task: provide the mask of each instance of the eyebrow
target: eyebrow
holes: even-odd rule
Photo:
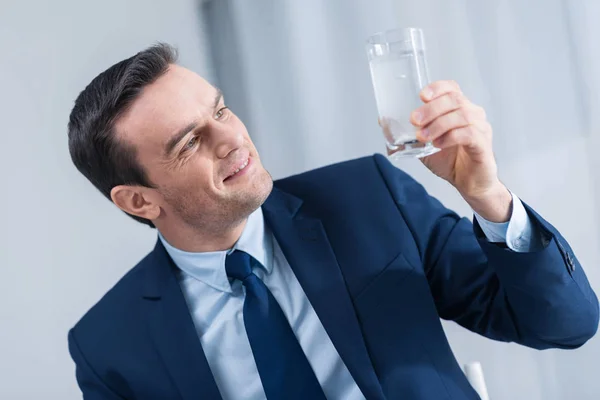
[[[199,125],[199,121],[195,120],[176,132],[168,141],[165,147],[165,154],[170,154],[181,140],[190,132],[196,129]],[[220,89],[216,88],[217,92],[215,96],[213,105],[213,109],[216,109],[223,97],[223,94]]]

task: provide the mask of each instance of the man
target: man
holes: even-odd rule
[[[77,99],[69,121],[69,147],[75,165],[102,193],[133,218],[158,229],[157,246],[93,307],[69,333],[69,349],[77,367],[77,378],[85,399],[478,399],[458,366],[442,329],[439,318],[450,319],[475,332],[496,340],[516,342],[537,349],[579,347],[595,334],[598,326],[598,301],[568,243],[559,232],[499,183],[492,147],[492,131],[481,108],[472,104],[452,81],[435,82],[421,92],[424,104],[410,116],[422,141],[432,140],[442,151],[423,160],[431,171],[453,184],[475,212],[475,223],[462,219],[429,196],[420,185],[379,155],[333,165],[272,183],[242,122],[226,107],[221,93],[198,75],[175,64],[175,54],[168,45],[157,45],[117,64],[96,77]]]

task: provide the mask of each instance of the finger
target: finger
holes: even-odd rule
[[[467,107],[463,107],[438,117],[423,129],[419,131],[418,136],[421,141],[431,141],[452,130],[470,125],[485,120],[484,112],[482,108],[474,105]]]
[[[446,148],[458,145],[473,147],[481,147],[482,149],[486,147],[491,147],[491,143],[492,137],[490,124],[486,121],[479,120],[474,123],[464,127],[454,129],[444,134],[433,141],[433,146],[440,148]]]
[[[472,125],[468,126],[454,129],[444,134],[433,141],[433,145],[438,148],[442,149],[460,145],[469,147],[475,145],[478,141],[478,134],[477,129]]]
[[[454,92],[462,93],[462,92],[458,83],[452,80],[443,80],[431,83],[421,90],[420,95],[421,99],[425,102],[428,102],[434,99],[447,93]]]
[[[410,121],[414,126],[426,126],[434,120],[439,117],[450,112],[458,109],[462,106],[468,104],[468,100],[461,93],[455,92],[450,92],[438,97],[414,110],[411,114]]]

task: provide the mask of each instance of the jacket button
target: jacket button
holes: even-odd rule
[[[567,263],[571,271],[574,271],[575,269],[575,263],[572,256],[570,252],[567,251],[566,254],[567,259]]]

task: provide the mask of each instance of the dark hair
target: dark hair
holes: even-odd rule
[[[153,187],[144,170],[137,160],[135,147],[116,138],[115,131],[115,123],[130,107],[140,95],[143,88],[152,83],[167,71],[169,65],[177,61],[177,52],[171,45],[158,43],[112,66],[97,76],[78,96],[69,118],[68,131],[69,150],[73,162],[79,171],[105,196],[111,200],[110,193],[115,186],[124,184]],[[153,227],[153,223],[149,220],[128,214],[136,220]]]

